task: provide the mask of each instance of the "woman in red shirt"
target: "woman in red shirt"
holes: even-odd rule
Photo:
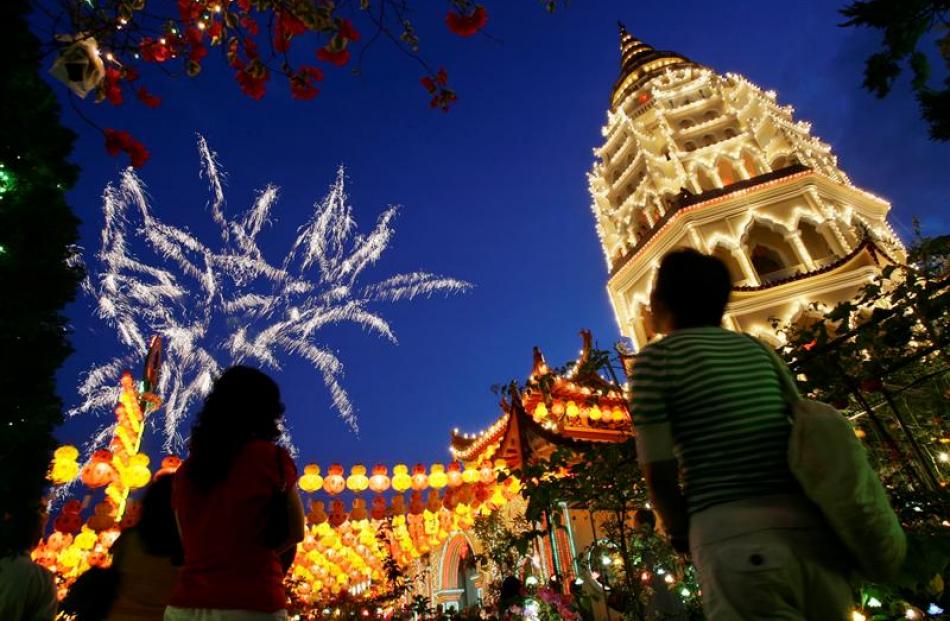
[[[182,538],[184,559],[165,614],[165,621],[279,621],[287,620],[284,575],[279,556],[304,539],[304,511],[295,487],[296,469],[286,450],[276,445],[284,409],[277,384],[265,374],[249,367],[237,366],[228,369],[215,383],[192,430],[189,456],[175,475],[172,500]],[[283,543],[268,543],[266,533],[287,533]],[[276,517],[288,523],[273,524]]]

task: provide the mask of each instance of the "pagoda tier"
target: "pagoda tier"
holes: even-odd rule
[[[507,468],[518,468],[526,461],[545,458],[559,446],[577,446],[592,442],[622,442],[633,436],[632,424],[622,388],[615,382],[602,377],[591,361],[592,343],[590,332],[584,330],[581,354],[566,372],[560,373],[549,368],[540,349],[535,347],[533,368],[524,389],[511,388],[500,404],[502,414],[490,427],[475,435],[453,432],[450,449],[454,458],[465,463],[504,462]]]

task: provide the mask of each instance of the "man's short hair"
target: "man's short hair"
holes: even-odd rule
[[[661,261],[653,294],[654,298],[662,304],[671,317],[676,328],[683,328],[705,326],[719,326],[728,301],[732,285],[730,274],[726,265],[720,260],[692,249],[679,249],[666,254]]]

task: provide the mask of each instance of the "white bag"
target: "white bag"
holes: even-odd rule
[[[908,552],[906,536],[892,507],[879,477],[870,464],[865,448],[856,436],[850,423],[844,415],[828,404],[800,397],[790,373],[776,353],[760,343],[768,351],[778,374],[789,409],[792,425],[788,449],[788,461],[790,469],[808,498],[818,506],[831,528],[856,561],[860,572],[871,581],[885,582],[896,577]]]
[[[832,406],[816,401],[798,398],[790,407],[793,424],[788,451],[789,467],[807,496],[818,506],[834,532],[856,560],[862,574],[871,581],[885,582],[897,576],[907,553],[906,536],[892,507],[879,477],[869,463],[865,448],[857,438],[849,421]]]

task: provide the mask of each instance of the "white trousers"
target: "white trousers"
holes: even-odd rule
[[[692,561],[696,567],[701,588],[704,612],[708,621],[848,621],[853,603],[850,581],[851,566],[848,554],[813,507],[785,502],[778,496],[761,503],[747,501],[716,506],[692,517],[690,532]]]
[[[282,610],[270,613],[255,611],[241,610],[180,608],[168,606],[164,614],[164,621],[288,621],[288,616],[286,610]]]

